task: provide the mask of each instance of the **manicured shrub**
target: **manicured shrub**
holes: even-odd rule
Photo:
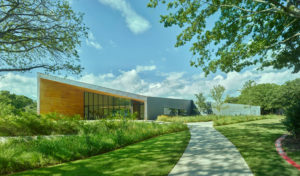
[[[299,102],[288,109],[287,109],[286,113],[286,117],[283,121],[283,123],[288,131],[293,135],[298,138],[300,138],[300,100]]]

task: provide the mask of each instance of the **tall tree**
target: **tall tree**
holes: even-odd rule
[[[273,113],[278,110],[282,108],[282,102],[280,94],[281,88],[279,85],[275,84],[266,83],[262,84],[252,84],[251,86],[247,85],[247,81],[242,89],[241,94],[238,99],[238,103],[242,104],[255,105],[260,106],[262,114]]]
[[[175,25],[183,28],[181,33],[177,37],[177,41],[174,47],[179,47],[193,41],[190,50],[195,57],[190,62],[192,66],[201,67],[206,73],[215,72],[219,69],[225,72],[236,71],[240,71],[247,66],[259,64],[261,69],[265,67],[272,66],[277,69],[286,68],[292,68],[294,73],[300,71],[300,0],[255,0],[245,1],[223,0],[172,0],[168,1],[162,0],[150,0],[148,7],[156,7],[159,2],[166,5],[170,13],[162,16],[160,21],[166,28]]]
[[[198,107],[200,111],[200,113],[203,112],[207,111],[208,107],[208,104],[207,106],[205,95],[204,97],[203,93],[197,93],[199,94],[195,94],[196,98],[196,104]]]
[[[223,95],[225,91],[225,89],[222,85],[218,85],[216,86],[215,86],[210,90],[211,96],[215,102],[215,104],[214,105],[218,112],[222,111],[221,110],[221,108],[224,103],[223,99]]]
[[[87,28],[82,22],[82,14],[74,12],[70,6],[68,0],[0,0],[0,72],[9,71],[19,71],[23,72],[38,68],[41,68],[48,72],[55,72],[61,70],[65,70],[77,74],[81,72],[82,68],[79,64],[79,58],[77,50],[78,47],[82,38],[87,36]]]
[[[296,79],[291,81],[287,81],[286,83],[281,86],[279,94],[280,99],[278,101],[283,105],[281,106],[285,109],[287,109],[295,105],[297,105],[300,100],[300,78],[298,78]]]
[[[8,91],[0,91],[0,110],[1,108],[0,116],[6,114],[15,114],[15,115],[25,111],[36,112],[36,102],[35,102],[31,99],[27,97],[26,96],[13,94]],[[4,111],[6,112],[1,112]]]
[[[228,95],[227,95],[224,101],[226,103],[234,103],[232,104],[238,103],[239,99],[238,97],[232,97]]]

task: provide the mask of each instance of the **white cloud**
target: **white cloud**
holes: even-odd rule
[[[1,76],[0,79],[0,90],[7,90],[16,94],[23,95],[25,95],[31,98],[36,99],[37,95],[37,86],[36,88],[37,83],[37,79],[34,77],[25,76],[18,74],[11,73],[7,73],[7,74]]]
[[[127,26],[134,34],[139,34],[144,32],[147,30],[151,27],[150,23],[144,18],[135,12],[130,5],[126,0],[99,0],[99,2],[105,5],[107,5],[116,10],[120,11],[122,15],[125,19]]]
[[[137,66],[136,69],[137,72],[147,71],[151,71],[156,69],[156,66],[154,65],[150,65],[152,66]]]
[[[92,32],[91,31],[88,35],[88,39],[86,39],[86,44],[89,46],[94,48],[98,50],[102,49],[102,47],[96,40]]]
[[[151,65],[147,66],[136,66],[135,68],[128,70],[121,70],[117,73],[114,74],[110,73],[96,75],[91,73],[84,74],[81,78],[77,79],[70,77],[70,79],[77,80],[88,83],[102,86],[114,89],[130,92],[143,95],[174,98],[194,99],[194,94],[201,92],[210,100],[209,95],[210,90],[214,85],[221,84],[227,89],[225,93],[234,96],[239,94],[238,90],[240,90],[245,82],[249,80],[254,80],[258,83],[271,83],[282,84],[287,81],[297,79],[295,78],[300,78],[300,73],[296,74],[292,74],[291,71],[286,70],[276,71],[271,69],[267,69],[264,71],[249,70],[242,73],[231,72],[226,75],[224,74],[220,74],[210,75],[209,77],[205,78],[203,73],[199,74],[190,75],[184,72],[173,72],[157,74],[155,65]],[[21,76],[20,74],[8,73],[0,80],[0,90],[8,90],[14,93],[28,96],[32,98],[36,98],[36,77]],[[160,77],[160,81],[147,80],[142,77],[141,74],[155,75]]]

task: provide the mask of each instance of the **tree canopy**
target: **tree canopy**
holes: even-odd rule
[[[0,0],[0,72],[9,71],[28,71],[37,68],[41,68],[48,72],[54,72],[62,70],[77,74],[81,72],[82,68],[79,63],[79,58],[77,48],[80,44],[82,38],[87,36],[87,28],[82,22],[82,14],[74,12],[71,8],[67,0]]]
[[[277,69],[286,68],[292,68],[294,73],[300,71],[300,0],[291,0],[287,1],[281,0],[255,0],[245,1],[223,0],[172,0],[168,1],[162,0],[150,0],[148,7],[156,7],[160,2],[166,5],[170,13],[165,15],[161,15],[161,22],[165,27],[178,26],[182,28],[182,32],[177,36],[177,40],[175,47],[183,46],[191,41],[192,45],[190,49],[194,57],[190,62],[192,66],[201,67],[207,75],[211,72],[215,72],[219,69],[224,72],[236,71],[239,72],[245,67],[258,64],[261,69],[265,67],[272,66]]]
[[[284,85],[271,84],[269,83],[258,84],[251,80],[245,83],[241,91],[241,94],[237,97],[229,97],[231,96],[226,97],[225,102],[229,103],[244,104],[261,106],[261,110],[262,114],[275,113],[280,113],[280,110],[285,110],[291,107],[296,104],[300,101],[300,78],[291,81],[287,81]]]
[[[0,110],[1,108],[0,115],[6,114],[4,115],[11,114],[16,115],[26,111],[27,112],[32,112],[36,113],[36,102],[35,102],[31,99],[27,97],[26,96],[13,94],[8,91],[2,91],[4,90],[0,91]]]

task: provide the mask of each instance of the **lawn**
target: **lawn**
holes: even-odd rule
[[[284,148],[285,151],[288,157],[290,158],[298,164],[300,164],[300,152],[298,148],[298,151],[287,151],[287,148]]]
[[[172,169],[180,158],[188,143],[190,138],[190,134],[188,130],[168,134],[157,137],[120,149],[100,155],[81,160],[79,160],[50,167],[32,170],[15,174],[16,175],[31,176],[38,175],[56,175],[54,176],[69,175],[71,176],[76,175],[86,175],[90,176],[97,175],[118,175],[122,176],[127,175],[167,175]]]
[[[173,122],[189,123],[194,122],[203,122],[212,121],[214,122],[214,126],[218,126],[232,124],[244,122],[251,121],[266,119],[276,119],[281,118],[284,116],[272,115],[250,116],[243,115],[235,116],[226,116],[206,115],[186,116],[170,116],[160,115],[162,116],[158,116],[158,121]]]
[[[275,142],[282,134],[286,134],[287,132],[281,122],[282,118],[268,119],[255,121],[236,124],[214,127],[230,140],[238,149],[251,169],[253,173],[257,176],[276,175],[285,176],[300,175],[300,172],[295,168],[282,159],[277,152],[275,148]]]

